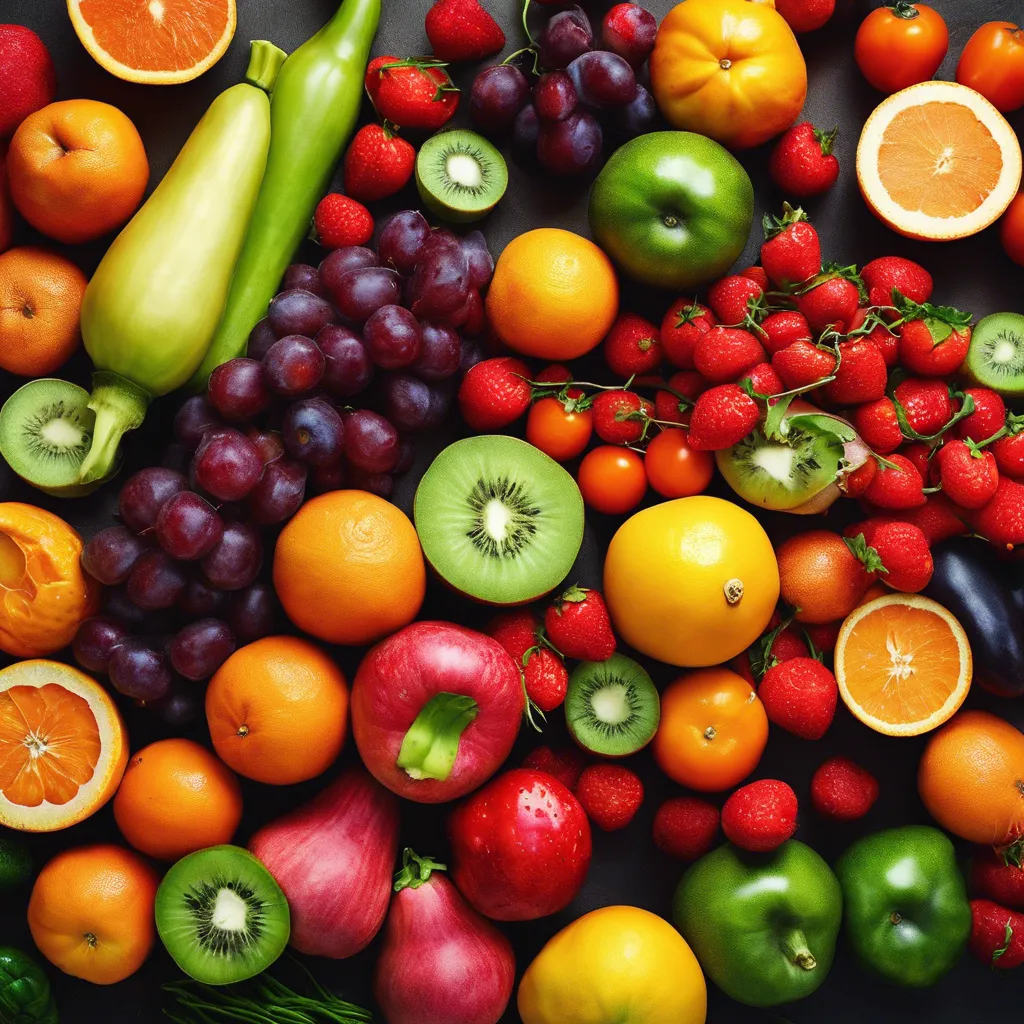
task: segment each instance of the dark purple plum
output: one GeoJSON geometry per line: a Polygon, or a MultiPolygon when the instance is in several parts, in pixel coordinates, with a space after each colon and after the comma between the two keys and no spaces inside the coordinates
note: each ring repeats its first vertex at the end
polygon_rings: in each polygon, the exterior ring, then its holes
{"type": "Polygon", "coordinates": [[[168,647],[168,655],[172,669],[191,682],[209,679],[236,649],[236,639],[226,623],[216,618],[204,618],[185,626],[175,635],[168,647]]]}
{"type": "Polygon", "coordinates": [[[464,251],[459,245],[457,248],[446,248],[442,251],[433,251],[418,263],[408,284],[407,294],[409,307],[415,316],[425,319],[440,319],[458,310],[465,302],[470,289],[469,282],[469,263],[464,251]]]}
{"type": "Polygon", "coordinates": [[[265,354],[278,338],[272,327],[268,318],[264,316],[252,329],[249,335],[245,354],[251,358],[261,360],[265,354]]]}
{"type": "Polygon", "coordinates": [[[430,386],[419,378],[405,374],[395,373],[386,375],[379,380],[379,390],[382,410],[387,419],[397,428],[400,433],[411,434],[422,430],[430,412],[430,386]]]}
{"type": "Polygon", "coordinates": [[[605,51],[593,51],[577,57],[566,69],[581,101],[588,106],[600,109],[610,109],[624,107],[635,98],[637,89],[635,74],[628,62],[616,54],[605,51]]]}
{"type": "Polygon", "coordinates": [[[202,496],[186,490],[174,496],[163,506],[155,524],[155,533],[160,546],[173,558],[184,560],[196,560],[208,553],[219,540],[223,531],[223,523],[217,511],[202,496]]]}
{"type": "Polygon", "coordinates": [[[608,11],[603,21],[601,39],[603,48],[620,56],[636,69],[643,65],[653,51],[658,29],[657,17],[636,3],[618,3],[608,11]]]}
{"type": "Polygon", "coordinates": [[[603,139],[602,127],[593,116],[586,112],[577,112],[564,121],[543,125],[538,145],[539,160],[548,171],[561,176],[573,176],[585,173],[594,167],[601,154],[603,139]]]}
{"type": "Polygon", "coordinates": [[[575,111],[578,101],[578,96],[572,80],[566,71],[552,71],[542,75],[533,89],[533,102],[538,116],[542,122],[554,122],[564,120],[575,111]]]}
{"type": "Polygon", "coordinates": [[[130,635],[127,625],[119,619],[104,615],[97,615],[86,619],[81,623],[75,635],[72,646],[74,656],[79,665],[86,670],[92,672],[106,673],[112,652],[130,635]]]}
{"type": "Polygon", "coordinates": [[[118,692],[133,699],[146,703],[159,701],[169,692],[173,677],[166,656],[143,640],[136,638],[128,638],[112,651],[108,666],[111,683],[118,692]]]}
{"type": "Polygon", "coordinates": [[[242,590],[231,594],[228,600],[224,617],[239,643],[247,644],[270,634],[275,628],[279,613],[278,603],[272,586],[268,583],[256,582],[242,590]]]}
{"type": "Polygon", "coordinates": [[[280,291],[286,291],[300,289],[310,292],[322,298],[326,298],[326,294],[323,288],[317,268],[307,264],[292,264],[286,270],[283,277],[280,291]]]}
{"type": "Polygon", "coordinates": [[[125,582],[134,564],[147,548],[146,542],[123,525],[115,525],[107,528],[96,534],[84,545],[81,556],[82,566],[89,575],[107,587],[125,582]]]}
{"type": "Polygon", "coordinates": [[[461,244],[469,264],[469,283],[471,289],[481,290],[487,287],[493,277],[494,267],[494,260],[489,250],[483,233],[479,230],[474,230],[462,237],[461,244]]]}
{"type": "Polygon", "coordinates": [[[160,549],[144,553],[137,560],[127,580],[126,591],[129,598],[135,605],[148,611],[169,608],[176,604],[184,591],[188,577],[182,564],[160,549]]]}
{"type": "Polygon", "coordinates": [[[203,491],[224,502],[240,501],[253,489],[262,471],[263,464],[258,451],[247,436],[236,430],[225,430],[204,438],[193,459],[192,468],[196,481],[203,491]]]}
{"type": "Polygon", "coordinates": [[[227,522],[220,543],[201,561],[202,569],[210,583],[223,590],[239,590],[253,582],[262,566],[263,548],[261,537],[256,527],[244,522],[227,522]]]}
{"type": "Polygon", "coordinates": [[[363,323],[377,310],[383,306],[399,303],[401,298],[401,279],[396,271],[381,267],[366,267],[349,271],[340,278],[332,294],[340,312],[354,323],[363,323]]]}
{"type": "Polygon", "coordinates": [[[282,425],[282,436],[286,449],[293,458],[308,465],[327,465],[340,459],[344,451],[344,427],[341,416],[326,398],[313,397],[292,403],[285,413],[282,425]]]}
{"type": "Polygon", "coordinates": [[[540,61],[545,68],[552,70],[563,70],[575,59],[592,49],[594,40],[592,27],[589,18],[580,6],[573,6],[568,9],[556,12],[550,19],[538,38],[540,61]]]}

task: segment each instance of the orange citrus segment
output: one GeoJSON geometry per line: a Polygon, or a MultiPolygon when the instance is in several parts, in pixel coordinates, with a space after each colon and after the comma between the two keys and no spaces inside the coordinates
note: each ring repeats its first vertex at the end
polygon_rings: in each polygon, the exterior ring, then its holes
{"type": "Polygon", "coordinates": [[[956,711],[968,693],[972,672],[971,651],[959,622],[940,604],[917,595],[893,594],[860,605],[847,617],[840,632],[835,651],[836,676],[843,699],[855,717],[876,731],[889,735],[917,735],[938,727],[956,711]]]}

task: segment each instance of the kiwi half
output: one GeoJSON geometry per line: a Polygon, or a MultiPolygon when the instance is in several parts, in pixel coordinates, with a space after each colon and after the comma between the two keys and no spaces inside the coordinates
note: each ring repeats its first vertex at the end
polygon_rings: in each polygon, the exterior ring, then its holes
{"type": "Polygon", "coordinates": [[[525,603],[551,591],[569,574],[582,542],[584,524],[583,501],[576,483],[566,470],[527,442],[503,435],[480,435],[455,442],[440,453],[423,476],[414,499],[414,521],[426,558],[439,576],[455,589],[481,602],[502,605],[525,603]]]}
{"type": "Polygon", "coordinates": [[[974,327],[966,360],[966,370],[974,382],[994,390],[1005,397],[1018,398],[1024,396],[1024,315],[1016,313],[995,313],[984,318],[974,327]]]}
{"type": "Polygon", "coordinates": [[[284,893],[260,861],[242,848],[225,845],[202,850],[182,858],[166,873],[158,889],[155,906],[156,925],[161,940],[179,967],[193,978],[208,985],[232,984],[255,976],[271,965],[282,954],[290,937],[290,912],[284,893]]]}
{"type": "Polygon", "coordinates": [[[505,193],[508,182],[507,166],[500,152],[489,142],[477,133],[461,129],[455,129],[432,136],[422,145],[417,156],[415,168],[417,186],[424,203],[441,219],[454,223],[464,223],[477,220],[489,213],[505,193]]]}
{"type": "Polygon", "coordinates": [[[566,721],[570,732],[580,746],[594,753],[610,757],[623,757],[634,753],[648,744],[657,730],[660,719],[660,697],[648,673],[637,662],[617,652],[604,662],[580,662],[570,677],[565,704],[566,721]]]}

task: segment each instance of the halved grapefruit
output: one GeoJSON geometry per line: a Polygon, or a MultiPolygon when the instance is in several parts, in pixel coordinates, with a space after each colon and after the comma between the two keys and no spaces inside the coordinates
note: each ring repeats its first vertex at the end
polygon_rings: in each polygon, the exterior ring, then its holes
{"type": "Polygon", "coordinates": [[[39,659],[22,661],[0,671],[0,824],[23,831],[47,832],[69,827],[87,818],[113,797],[124,773],[128,756],[128,740],[124,723],[109,693],[90,677],[73,668],[57,662],[39,659]]]}
{"type": "Polygon", "coordinates": [[[100,65],[115,76],[128,81],[147,84],[176,84],[192,80],[213,66],[225,52],[236,31],[236,0],[67,0],[72,24],[83,46],[100,65]]]}
{"type": "Polygon", "coordinates": [[[870,115],[861,134],[857,152],[857,177],[864,199],[877,217],[901,235],[924,240],[949,240],[970,236],[986,228],[1000,216],[1017,193],[1022,167],[1021,148],[1012,127],[993,105],[973,89],[952,82],[928,81],[909,87],[885,99],[870,115]]]}

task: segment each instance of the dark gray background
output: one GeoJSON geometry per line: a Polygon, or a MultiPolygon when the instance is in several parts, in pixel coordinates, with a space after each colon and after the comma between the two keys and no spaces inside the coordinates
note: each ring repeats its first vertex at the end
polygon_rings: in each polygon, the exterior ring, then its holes
{"type": "MultiPolygon", "coordinates": [[[[993,229],[969,240],[939,246],[910,242],[893,235],[868,213],[857,191],[853,162],[860,126],[879,98],[862,80],[853,61],[853,35],[868,6],[840,0],[837,15],[823,31],[801,38],[811,77],[805,116],[824,129],[839,124],[840,181],[825,197],[807,204],[823,239],[825,258],[860,263],[891,252],[922,260],[935,277],[937,299],[981,314],[1018,307],[1023,271],[1006,260],[993,229]]],[[[28,24],[41,35],[56,59],[60,98],[91,97],[116,104],[131,117],[144,137],[155,185],[215,94],[243,78],[250,38],[268,38],[290,51],[312,34],[336,9],[336,0],[240,0],[238,33],[221,63],[197,81],[171,88],[132,85],[115,80],[93,63],[73,34],[63,0],[0,0],[0,21],[28,24]]],[[[774,729],[765,757],[756,774],[789,780],[806,808],[797,835],[832,861],[854,837],[890,825],[929,820],[916,795],[915,769],[924,741],[887,739],[862,728],[841,708],[826,739],[810,744],[774,729]],[[866,819],[852,826],[823,826],[809,809],[809,778],[815,767],[833,753],[852,756],[878,774],[882,797],[866,819]]],[[[937,987],[923,991],[900,990],[883,984],[860,970],[842,944],[830,978],[813,997],[772,1014],[738,1006],[710,985],[708,1019],[711,1023],[785,1021],[795,1024],[861,1024],[869,1017],[880,1024],[925,1020],[938,1024],[981,1024],[1020,1015],[1021,976],[989,971],[968,957],[937,987]]],[[[649,825],[659,802],[674,791],[645,754],[635,759],[649,791],[643,809],[629,829],[612,835],[596,832],[594,861],[584,890],[568,911],[549,919],[508,928],[522,970],[553,932],[589,909],[614,903],[632,903],[666,915],[681,868],[654,850],[649,825]]],[[[99,988],[71,979],[48,967],[66,1024],[122,1024],[160,1019],[160,984],[177,973],[159,944],[142,971],[117,987],[99,988]]],[[[586,185],[559,185],[510,164],[511,187],[484,227],[495,255],[515,235],[538,225],[560,226],[586,233],[586,185]]],[[[416,54],[427,49],[422,19],[432,0],[383,0],[384,15],[373,53],[416,54]]],[[[0,465],[0,496],[51,507],[87,533],[108,524],[116,495],[112,485],[84,502],[51,500],[16,481],[0,465]]],[[[980,22],[1016,16],[1014,4],[942,0],[937,6],[950,26],[951,46],[939,77],[951,78],[962,45],[980,22]]],[[[281,790],[245,782],[246,813],[237,841],[243,843],[257,827],[319,790],[323,781],[281,790]]],[[[355,1002],[367,1000],[374,947],[348,962],[311,961],[317,976],[355,1002]]],[[[68,833],[30,839],[40,864],[58,849],[90,842],[120,840],[109,807],[68,833]]],[[[424,853],[445,856],[444,811],[406,804],[402,840],[424,853]]],[[[145,426],[128,444],[127,468],[140,466],[167,442],[174,398],[156,403],[145,426]]],[[[572,577],[592,586],[600,581],[601,552],[615,524],[591,515],[583,550],[572,577]]],[[[765,170],[770,146],[741,156],[754,181],[759,212],[778,209],[783,197],[771,186],[765,170]]],[[[479,624],[486,615],[432,585],[424,615],[479,624]]],[[[0,941],[31,949],[21,898],[0,908],[0,941]]],[[[485,0],[508,34],[507,53],[523,45],[518,24],[518,0],[485,0]]],[[[126,711],[135,749],[170,732],[161,723],[129,706],[126,711]]],[[[626,290],[625,305],[659,320],[670,298],[626,290]]],[[[428,457],[450,434],[425,439],[419,467],[400,486],[395,497],[408,510],[415,479],[428,457]]],[[[975,691],[968,706],[986,706],[1024,726],[1021,707],[975,691]]],[[[90,271],[109,240],[67,252],[90,271]]],[[[88,363],[79,355],[63,374],[87,385],[88,363]]],[[[516,764],[538,740],[525,731],[509,764],[516,764]]],[[[766,523],[773,536],[807,524],[779,519],[766,523]]],[[[755,261],[761,234],[754,229],[742,266],[755,261]]],[[[336,652],[349,674],[356,668],[359,651],[336,652]]],[[[660,18],[672,7],[671,0],[649,0],[648,5],[660,18]]],[[[418,205],[411,186],[390,207],[418,205]]],[[[565,728],[556,722],[547,728],[550,743],[563,738],[565,728]]],[[[596,23],[609,2],[597,0],[588,6],[596,23]]],[[[0,374],[0,398],[12,391],[16,381],[0,374]]],[[[671,671],[651,665],[658,682],[670,680],[671,671]]],[[[38,240],[21,224],[18,244],[38,240]]],[[[472,70],[455,76],[468,88],[472,70]]],[[[205,740],[201,723],[191,733],[205,740]]],[[[503,1020],[519,1020],[513,1009],[503,1020]]]]}

